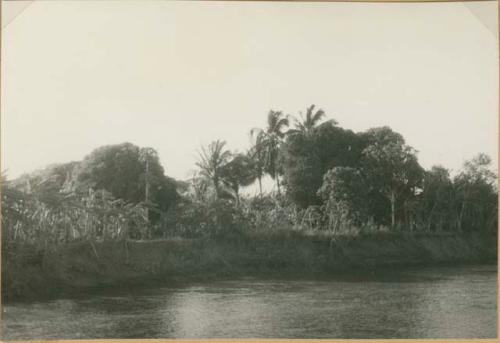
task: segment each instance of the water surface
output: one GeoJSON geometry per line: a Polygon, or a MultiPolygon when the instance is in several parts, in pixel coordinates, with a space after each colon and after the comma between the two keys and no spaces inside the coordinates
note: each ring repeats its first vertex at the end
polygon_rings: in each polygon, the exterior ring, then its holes
{"type": "Polygon", "coordinates": [[[7,340],[20,339],[134,338],[389,338],[496,338],[496,299],[497,281],[496,266],[467,266],[411,269],[360,274],[325,279],[305,280],[276,280],[251,278],[192,284],[183,286],[135,290],[120,290],[74,299],[63,299],[43,302],[14,304],[3,307],[2,320],[3,338],[7,340]]]}

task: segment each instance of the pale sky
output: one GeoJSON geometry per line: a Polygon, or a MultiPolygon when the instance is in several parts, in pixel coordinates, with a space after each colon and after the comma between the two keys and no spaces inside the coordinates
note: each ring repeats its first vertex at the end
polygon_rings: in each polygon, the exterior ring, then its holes
{"type": "MultiPolygon", "coordinates": [[[[295,115],[313,103],[345,127],[359,132],[375,126],[388,125],[405,136],[407,143],[419,150],[419,160],[424,167],[440,164],[456,171],[466,159],[484,151],[497,161],[498,72],[498,52],[495,15],[485,25],[476,14],[497,11],[495,2],[482,2],[474,11],[460,3],[394,4],[332,3],[111,1],[35,1],[2,29],[2,170],[6,170],[9,178],[55,163],[81,159],[93,149],[102,145],[128,142],[157,149],[167,175],[184,180],[193,169],[199,147],[217,139],[227,140],[229,149],[243,151],[250,145],[248,133],[251,128],[264,126],[267,112],[272,109],[295,115]]],[[[17,5],[3,1],[4,13],[17,5]]]]}

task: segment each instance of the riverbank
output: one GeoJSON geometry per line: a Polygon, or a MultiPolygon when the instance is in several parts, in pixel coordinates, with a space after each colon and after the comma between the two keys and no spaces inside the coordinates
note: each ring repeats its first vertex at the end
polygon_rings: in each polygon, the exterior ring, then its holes
{"type": "Polygon", "coordinates": [[[43,251],[34,247],[24,246],[13,247],[2,254],[2,296],[4,302],[25,301],[69,296],[102,288],[109,288],[121,286],[142,287],[194,280],[263,275],[279,277],[316,277],[338,274],[354,270],[367,270],[396,266],[435,265],[453,263],[497,263],[497,237],[474,235],[417,235],[388,233],[345,237],[311,237],[298,235],[259,237],[237,237],[221,240],[198,240],[176,239],[149,241],[95,242],[75,242],[51,251],[43,251]]]}

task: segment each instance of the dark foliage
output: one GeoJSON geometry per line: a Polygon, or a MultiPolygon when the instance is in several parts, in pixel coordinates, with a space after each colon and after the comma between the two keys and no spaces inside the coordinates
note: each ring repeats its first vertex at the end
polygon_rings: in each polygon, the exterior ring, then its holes
{"type": "Polygon", "coordinates": [[[39,240],[45,244],[67,242],[72,240],[141,239],[176,236],[217,238],[243,235],[275,235],[296,233],[316,235],[363,234],[378,232],[473,233],[496,233],[498,210],[496,176],[491,170],[491,159],[481,154],[465,163],[463,170],[452,177],[444,167],[434,167],[426,172],[419,164],[416,150],[406,144],[403,136],[388,127],[374,128],[358,133],[342,128],[333,120],[322,121],[326,114],[310,105],[301,121],[295,120],[295,127],[285,132],[289,124],[289,118],[279,111],[269,112],[266,130],[252,129],[254,141],[247,154],[230,153],[224,141],[218,140],[201,149],[198,163],[199,171],[191,180],[183,182],[174,180],[165,175],[156,152],[153,148],[141,148],[129,143],[101,147],[95,150],[82,161],[53,166],[3,184],[2,202],[3,208],[2,225],[9,242],[23,241],[32,244],[39,240]],[[261,180],[266,173],[275,180],[278,193],[263,194],[261,188],[258,196],[249,198],[241,195],[241,188],[261,180]],[[286,192],[280,192],[280,176],[286,192]]]}
{"type": "Polygon", "coordinates": [[[298,132],[288,136],[281,148],[281,161],[284,172],[284,182],[288,195],[294,203],[303,208],[308,206],[321,204],[321,200],[316,193],[323,183],[323,175],[330,169],[337,167],[356,167],[359,163],[365,143],[363,139],[350,130],[346,130],[337,126],[332,122],[326,122],[312,130],[309,134],[298,132]]]}
{"type": "Polygon", "coordinates": [[[100,147],[84,158],[78,168],[76,178],[78,189],[103,189],[108,191],[116,198],[132,203],[146,201],[157,206],[160,210],[165,211],[174,204],[177,198],[176,183],[173,179],[164,175],[164,171],[154,150],[147,148],[141,148],[130,143],[100,147]],[[150,193],[146,199],[147,187],[150,193]]]}

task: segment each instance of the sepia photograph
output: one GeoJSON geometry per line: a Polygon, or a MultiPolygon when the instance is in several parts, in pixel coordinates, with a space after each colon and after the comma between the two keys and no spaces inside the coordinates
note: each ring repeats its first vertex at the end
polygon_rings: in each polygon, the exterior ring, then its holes
{"type": "Polygon", "coordinates": [[[343,2],[38,0],[1,2],[1,340],[134,339],[464,339],[497,338],[499,44],[497,1],[406,3],[343,2]]]}

